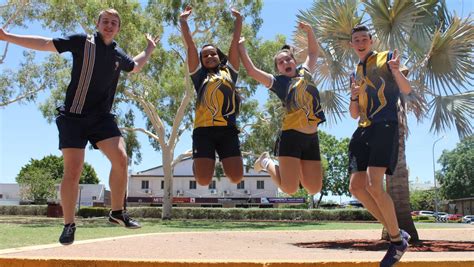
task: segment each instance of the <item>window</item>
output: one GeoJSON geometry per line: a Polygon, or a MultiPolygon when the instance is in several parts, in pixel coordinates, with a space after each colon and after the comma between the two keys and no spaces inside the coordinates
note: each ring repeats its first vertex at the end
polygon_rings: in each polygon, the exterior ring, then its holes
{"type": "Polygon", "coordinates": [[[162,180],[161,183],[161,189],[164,189],[164,180],[162,180]]]}
{"type": "Polygon", "coordinates": [[[0,194],[0,199],[3,199],[3,194],[0,194]]]}
{"type": "Polygon", "coordinates": [[[262,179],[261,181],[257,181],[257,189],[264,189],[264,182],[262,179]]]}
{"type": "Polygon", "coordinates": [[[149,189],[149,181],[147,180],[142,180],[141,183],[142,181],[141,185],[141,189],[149,189]]]}
{"type": "Polygon", "coordinates": [[[245,185],[244,181],[241,181],[241,182],[237,184],[237,189],[245,189],[245,185]]]}
{"type": "Polygon", "coordinates": [[[92,196],[92,200],[94,201],[97,200],[97,196],[92,196]]]}
{"type": "Polygon", "coordinates": [[[196,189],[196,181],[192,180],[190,181],[189,182],[189,189],[196,189]]]}
{"type": "Polygon", "coordinates": [[[214,179],[209,185],[209,189],[216,189],[216,182],[214,179]]]}

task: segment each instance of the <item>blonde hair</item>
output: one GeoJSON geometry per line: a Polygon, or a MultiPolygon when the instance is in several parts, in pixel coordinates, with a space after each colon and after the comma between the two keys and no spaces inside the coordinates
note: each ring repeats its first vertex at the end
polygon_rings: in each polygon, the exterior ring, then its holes
{"type": "Polygon", "coordinates": [[[119,26],[120,28],[121,23],[121,19],[119,14],[118,11],[112,8],[108,8],[108,9],[103,10],[99,13],[98,22],[100,22],[100,20],[103,14],[105,14],[105,13],[116,17],[118,18],[119,26]]]}

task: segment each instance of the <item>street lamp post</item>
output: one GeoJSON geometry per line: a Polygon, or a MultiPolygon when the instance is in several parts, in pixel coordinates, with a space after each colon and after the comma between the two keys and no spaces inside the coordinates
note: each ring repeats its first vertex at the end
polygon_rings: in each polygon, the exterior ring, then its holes
{"type": "Polygon", "coordinates": [[[435,159],[434,152],[435,146],[437,142],[444,138],[444,136],[441,136],[441,137],[434,141],[432,148],[432,154],[433,172],[433,177],[435,193],[434,205],[435,207],[435,213],[437,216],[438,212],[438,194],[436,178],[435,173],[435,159]]]}
{"type": "Polygon", "coordinates": [[[80,211],[81,205],[81,195],[83,187],[81,184],[79,187],[79,198],[78,207],[78,211],[80,211]]]}

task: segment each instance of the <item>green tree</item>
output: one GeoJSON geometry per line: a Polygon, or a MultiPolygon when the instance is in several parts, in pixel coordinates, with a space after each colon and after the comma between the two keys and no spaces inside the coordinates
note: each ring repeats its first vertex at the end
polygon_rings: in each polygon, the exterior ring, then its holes
{"type": "Polygon", "coordinates": [[[436,178],[440,186],[440,191],[439,189],[440,196],[446,199],[453,199],[470,197],[474,197],[474,135],[466,137],[451,151],[444,150],[438,162],[442,166],[441,170],[436,173],[436,178]]]}
{"type": "MultiPolygon", "coordinates": [[[[29,163],[22,167],[16,178],[16,182],[23,188],[22,193],[22,198],[34,200],[37,203],[43,203],[49,198],[54,198],[56,193],[55,185],[59,184],[61,182],[63,175],[63,157],[53,156],[55,155],[50,155],[38,160],[34,159],[30,159],[29,163]]],[[[83,171],[81,175],[80,182],[82,184],[97,184],[99,180],[95,171],[92,166],[87,163],[84,163],[83,171]]]]}
{"type": "Polygon", "coordinates": [[[434,210],[435,190],[414,190],[410,192],[410,205],[412,210],[434,210]]]}
{"type": "MultiPolygon", "coordinates": [[[[177,0],[149,1],[146,6],[134,1],[70,1],[44,0],[27,3],[21,10],[12,4],[2,11],[2,17],[5,22],[12,17],[16,18],[8,23],[12,26],[26,26],[28,21],[40,23],[47,29],[65,34],[81,31],[88,33],[93,33],[98,12],[105,8],[115,8],[121,15],[121,31],[117,38],[118,44],[131,55],[139,54],[145,43],[144,33],[155,35],[162,35],[165,24],[169,33],[168,39],[160,41],[167,46],[158,45],[149,62],[140,73],[122,77],[119,83],[113,112],[118,114],[124,132],[142,132],[148,136],[151,144],[157,151],[161,151],[165,179],[162,218],[167,219],[171,218],[173,178],[173,166],[186,155],[175,157],[174,151],[182,133],[192,128],[192,105],[194,92],[185,63],[185,52],[177,25],[177,16],[189,3],[193,8],[193,19],[190,23],[194,40],[199,47],[205,43],[216,43],[224,51],[228,51],[233,25],[233,21],[227,1],[185,1],[177,0]],[[145,125],[137,125],[128,109],[131,105],[134,112],[140,112],[146,119],[145,125]]],[[[49,99],[39,105],[43,115],[51,122],[55,114],[55,107],[62,103],[65,89],[69,81],[71,62],[58,55],[50,55],[45,62],[34,64],[35,53],[27,52],[18,71],[6,71],[0,75],[0,94],[8,99],[13,93],[8,89],[15,86],[19,92],[33,92],[38,88],[50,89],[51,93],[49,99]]],[[[233,2],[234,7],[244,15],[249,23],[243,30],[249,39],[254,39],[262,21],[258,16],[263,1],[238,0],[233,2]]],[[[253,117],[252,113],[257,105],[256,101],[248,100],[256,88],[243,84],[241,93],[244,99],[238,123],[245,125],[253,117]]],[[[138,143],[134,142],[135,135],[127,135],[129,157],[139,161],[138,143]]],[[[2,101],[2,103],[11,103],[11,101],[2,101]]],[[[34,92],[30,97],[34,100],[34,92]]]]}
{"type": "MultiPolygon", "coordinates": [[[[410,75],[413,91],[409,96],[403,97],[399,106],[400,136],[399,158],[397,168],[393,176],[387,180],[387,188],[394,201],[400,227],[408,231],[416,242],[419,238],[410,214],[407,164],[405,154],[405,139],[408,135],[407,122],[407,115],[410,111],[419,121],[432,117],[431,130],[437,133],[454,126],[457,130],[460,137],[471,135],[473,131],[471,108],[474,104],[474,92],[472,88],[474,69],[473,54],[474,30],[472,18],[461,18],[449,13],[444,0],[370,0],[366,1],[348,0],[325,1],[315,0],[311,9],[301,11],[297,18],[311,24],[319,39],[322,51],[317,72],[317,81],[326,113],[336,121],[347,109],[348,78],[358,60],[348,43],[351,39],[351,30],[355,25],[364,23],[373,31],[376,50],[398,49],[405,56],[402,61],[410,70],[410,75]]],[[[298,47],[305,47],[305,37],[296,32],[294,40],[298,47]]],[[[304,50],[300,55],[305,56],[304,50]]]]}

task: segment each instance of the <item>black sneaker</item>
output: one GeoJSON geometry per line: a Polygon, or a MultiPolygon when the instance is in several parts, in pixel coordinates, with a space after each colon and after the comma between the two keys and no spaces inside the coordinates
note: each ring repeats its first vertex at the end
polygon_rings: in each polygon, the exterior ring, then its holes
{"type": "Polygon", "coordinates": [[[75,232],[76,228],[74,223],[63,226],[64,227],[62,233],[59,239],[59,242],[63,245],[69,245],[73,243],[74,242],[75,232]]]}
{"type": "Polygon", "coordinates": [[[124,210],[121,214],[117,215],[113,215],[111,211],[109,214],[109,219],[108,219],[110,223],[120,225],[130,229],[136,229],[141,228],[141,225],[136,221],[130,218],[126,212],[124,210]]]}

